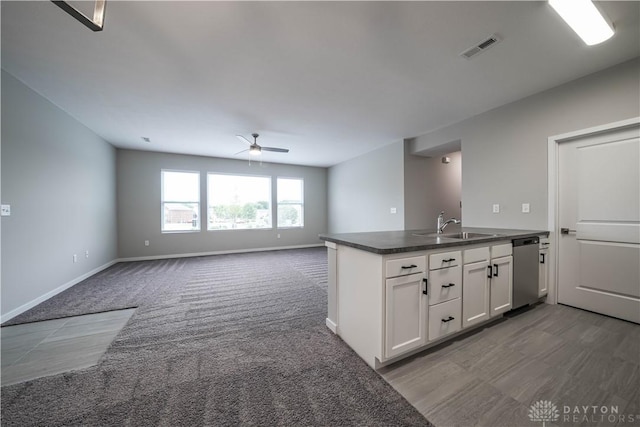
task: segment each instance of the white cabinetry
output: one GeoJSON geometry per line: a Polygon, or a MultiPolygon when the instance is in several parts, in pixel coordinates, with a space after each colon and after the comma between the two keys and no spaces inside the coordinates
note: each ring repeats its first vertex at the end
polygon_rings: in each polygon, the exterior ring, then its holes
{"type": "Polygon", "coordinates": [[[470,329],[499,316],[512,307],[512,244],[505,241],[495,243],[473,244],[397,254],[378,254],[345,245],[336,245],[333,267],[337,292],[332,300],[335,306],[335,331],[356,353],[375,369],[451,337],[464,328],[470,329]]]}
{"type": "Polygon", "coordinates": [[[384,354],[385,358],[390,358],[423,346],[426,342],[427,312],[425,275],[426,257],[421,256],[387,261],[386,265],[385,300],[384,354]],[[405,274],[412,271],[414,274],[405,274]],[[395,275],[399,277],[389,277],[395,275]]]}
{"type": "Polygon", "coordinates": [[[437,270],[431,270],[429,273],[428,285],[429,284],[428,298],[430,306],[453,299],[462,297],[461,265],[437,270]]]}
{"type": "Polygon", "coordinates": [[[505,312],[512,308],[512,287],[513,267],[512,244],[498,245],[491,247],[491,258],[492,276],[490,280],[490,317],[496,316],[505,312]]]}
{"type": "Polygon", "coordinates": [[[461,327],[462,302],[461,298],[462,288],[461,250],[443,253],[433,254],[429,256],[429,276],[428,283],[429,305],[429,328],[428,338],[430,342],[447,335],[458,331],[461,327]]]}
{"type": "Polygon", "coordinates": [[[463,286],[462,313],[462,326],[463,328],[488,320],[490,316],[490,279],[492,275],[492,268],[489,264],[490,252],[488,247],[478,248],[465,250],[463,254],[464,263],[462,280],[463,286]]]}
{"type": "Polygon", "coordinates": [[[539,264],[539,278],[538,297],[542,297],[548,294],[548,276],[549,248],[548,249],[549,243],[548,239],[542,238],[540,239],[539,264]]]}

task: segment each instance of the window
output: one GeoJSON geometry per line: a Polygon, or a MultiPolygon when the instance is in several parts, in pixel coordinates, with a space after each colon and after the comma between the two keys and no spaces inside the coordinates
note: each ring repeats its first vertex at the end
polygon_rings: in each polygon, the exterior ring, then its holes
{"type": "Polygon", "coordinates": [[[209,173],[208,178],[208,230],[242,229],[264,229],[272,227],[271,201],[271,178],[260,176],[230,175],[209,173]]]}
{"type": "Polygon", "coordinates": [[[278,228],[295,227],[304,227],[304,205],[303,196],[304,180],[295,178],[277,178],[277,208],[278,228]]]}
{"type": "Polygon", "coordinates": [[[188,172],[170,171],[162,170],[162,232],[190,231],[196,231],[200,230],[199,212],[200,212],[200,172],[188,172]]]}

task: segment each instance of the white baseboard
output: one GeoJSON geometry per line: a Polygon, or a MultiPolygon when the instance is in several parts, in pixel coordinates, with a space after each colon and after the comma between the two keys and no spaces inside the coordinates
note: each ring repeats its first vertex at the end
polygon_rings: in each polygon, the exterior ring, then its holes
{"type": "Polygon", "coordinates": [[[140,261],[151,260],[155,260],[177,258],[194,257],[240,253],[258,252],[279,250],[298,249],[316,247],[323,247],[325,243],[320,243],[316,244],[312,244],[289,246],[284,246],[260,248],[251,248],[234,250],[212,251],[208,252],[188,253],[176,254],[160,255],[137,257],[121,258],[116,261],[121,262],[140,261]]]}
{"type": "Polygon", "coordinates": [[[328,318],[326,318],[326,326],[335,334],[337,334],[337,324],[336,324],[328,318]]]}
{"type": "Polygon", "coordinates": [[[0,318],[0,323],[3,323],[43,302],[65,290],[105,269],[117,263],[119,260],[113,260],[86,273],[54,289],[15,309],[3,314],[0,318]]]}

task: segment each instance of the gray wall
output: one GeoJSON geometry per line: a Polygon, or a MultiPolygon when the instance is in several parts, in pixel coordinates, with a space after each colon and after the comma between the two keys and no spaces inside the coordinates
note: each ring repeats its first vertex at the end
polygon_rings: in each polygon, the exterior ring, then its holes
{"type": "Polygon", "coordinates": [[[462,193],[464,226],[476,226],[533,229],[547,229],[547,149],[548,137],[568,132],[634,117],[640,116],[640,60],[636,59],[507,105],[417,138],[412,146],[412,152],[418,152],[461,139],[464,164],[462,175],[462,193]],[[529,214],[521,213],[521,204],[527,202],[532,206],[529,214]],[[492,203],[501,204],[501,214],[492,214],[492,203]]]}
{"type": "MultiPolygon", "coordinates": [[[[404,176],[405,188],[405,229],[410,230],[424,229],[435,230],[437,217],[441,211],[445,211],[445,220],[454,217],[461,220],[461,210],[460,206],[461,194],[461,169],[462,161],[460,151],[427,158],[409,154],[410,141],[405,141],[405,150],[404,176]],[[450,163],[445,164],[440,160],[445,156],[450,157],[450,163]]],[[[455,230],[457,226],[451,225],[447,226],[448,231],[455,230]]]]}
{"type": "Polygon", "coordinates": [[[399,141],[364,155],[331,167],[328,173],[328,202],[329,232],[334,233],[369,231],[402,230],[404,226],[404,149],[403,142],[399,141]],[[398,210],[396,214],[389,213],[392,206],[398,210]]]}
{"type": "Polygon", "coordinates": [[[123,258],[185,254],[319,244],[318,234],[327,232],[326,203],[327,199],[326,168],[309,167],[278,164],[252,162],[250,166],[248,161],[119,149],[117,155],[118,230],[119,256],[123,258]],[[201,172],[201,218],[206,218],[206,172],[213,172],[261,175],[271,175],[274,186],[276,176],[304,178],[304,229],[237,230],[206,231],[206,220],[202,222],[201,232],[161,233],[161,169],[196,171],[201,172]],[[145,239],[150,241],[149,247],[144,246],[145,239]]]}
{"type": "Polygon", "coordinates": [[[2,300],[1,307],[3,315],[117,258],[116,201],[115,185],[116,153],[113,147],[67,114],[2,70],[2,155],[1,162],[2,204],[11,204],[11,217],[2,217],[2,300]],[[78,254],[78,262],[73,264],[73,254],[78,254]],[[88,260],[84,255],[86,250],[90,251],[88,260]]]}

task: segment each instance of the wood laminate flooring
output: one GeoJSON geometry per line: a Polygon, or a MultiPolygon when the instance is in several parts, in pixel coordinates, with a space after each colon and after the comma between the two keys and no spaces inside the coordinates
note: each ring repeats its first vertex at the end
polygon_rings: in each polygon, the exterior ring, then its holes
{"type": "Polygon", "coordinates": [[[13,384],[37,378],[89,367],[97,363],[115,337],[128,321],[135,309],[126,309],[24,324],[12,326],[2,327],[0,331],[1,361],[1,385],[13,384]]]}
{"type": "Polygon", "coordinates": [[[546,421],[545,426],[640,426],[640,325],[561,305],[539,304],[524,311],[504,318],[477,331],[469,333],[380,370],[381,375],[428,419],[438,427],[469,426],[542,426],[542,421],[531,421],[528,417],[530,406],[540,401],[549,401],[557,407],[559,416],[555,422],[546,421]],[[602,410],[573,413],[576,406],[595,406],[608,408],[617,407],[618,416],[602,416],[602,410]],[[569,407],[572,413],[567,416],[565,407],[569,407]]]}

